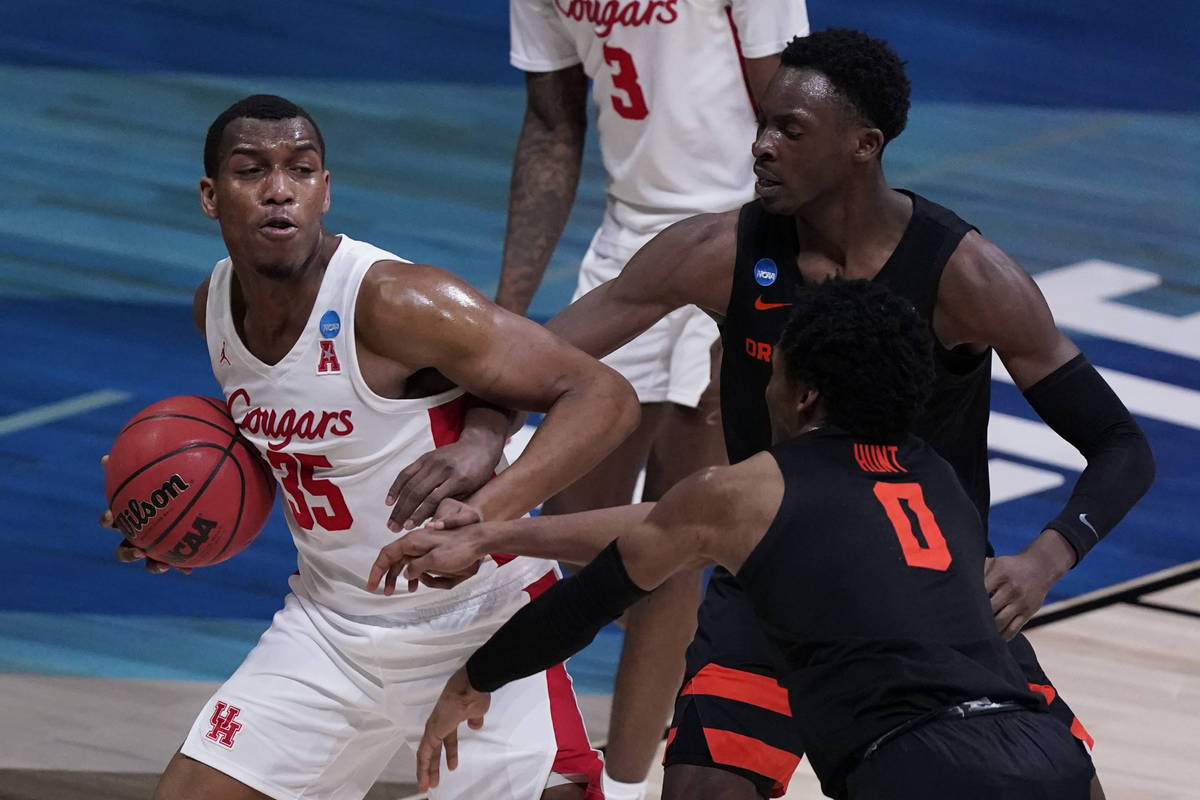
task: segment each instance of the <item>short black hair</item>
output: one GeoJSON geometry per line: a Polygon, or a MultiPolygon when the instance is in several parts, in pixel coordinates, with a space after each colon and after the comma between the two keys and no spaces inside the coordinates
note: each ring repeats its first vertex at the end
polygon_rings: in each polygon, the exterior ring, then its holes
{"type": "Polygon", "coordinates": [[[816,389],[823,399],[828,421],[846,431],[870,441],[896,442],[907,434],[931,393],[934,374],[931,334],[926,323],[911,304],[882,285],[871,281],[831,279],[819,284],[805,284],[799,291],[779,344],[781,362],[789,379],[802,381],[816,389]]]}
{"type": "Polygon", "coordinates": [[[860,31],[842,28],[833,28],[792,39],[781,55],[781,66],[811,69],[822,74],[864,119],[883,132],[885,144],[898,136],[905,128],[910,101],[910,84],[905,72],[905,64],[885,41],[873,38],[860,31]]]}
{"type": "Polygon", "coordinates": [[[325,157],[325,143],[319,127],[306,110],[282,97],[274,95],[258,94],[242,98],[223,111],[210,125],[206,138],[204,149],[204,166],[206,177],[215,178],[219,168],[219,149],[223,134],[229,123],[238,118],[246,118],[264,120],[278,120],[302,118],[308,121],[315,133],[320,157],[323,164],[325,157]]]}

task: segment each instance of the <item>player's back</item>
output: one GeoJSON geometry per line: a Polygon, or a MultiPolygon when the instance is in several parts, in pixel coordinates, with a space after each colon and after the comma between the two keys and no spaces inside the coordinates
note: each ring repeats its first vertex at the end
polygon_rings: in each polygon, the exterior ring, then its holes
{"type": "Polygon", "coordinates": [[[774,522],[737,575],[780,656],[779,671],[790,692],[793,719],[802,730],[812,764],[823,780],[840,772],[848,758],[883,733],[921,713],[982,697],[1038,705],[996,631],[983,581],[985,543],[978,514],[947,463],[915,436],[897,444],[868,443],[830,426],[775,446],[771,451],[784,475],[785,495],[774,522]]]}
{"type": "Polygon", "coordinates": [[[382,261],[405,261],[390,253],[343,236],[328,265],[305,328],[288,353],[275,364],[265,364],[246,348],[233,322],[230,299],[233,273],[229,258],[217,263],[210,279],[206,323],[209,357],[235,422],[270,464],[281,487],[286,518],[299,553],[299,584],[309,596],[341,614],[359,616],[394,615],[432,606],[442,606],[487,590],[490,581],[511,580],[528,584],[551,568],[549,562],[525,558],[496,578],[496,564],[487,561],[478,575],[450,591],[420,587],[416,593],[398,592],[390,597],[365,591],[365,579],[380,549],[397,537],[386,528],[391,509],[383,502],[397,474],[427,451],[458,440],[465,411],[463,391],[457,387],[426,397],[395,399],[379,396],[367,385],[359,365],[354,317],[360,286],[371,266],[382,261]]]}

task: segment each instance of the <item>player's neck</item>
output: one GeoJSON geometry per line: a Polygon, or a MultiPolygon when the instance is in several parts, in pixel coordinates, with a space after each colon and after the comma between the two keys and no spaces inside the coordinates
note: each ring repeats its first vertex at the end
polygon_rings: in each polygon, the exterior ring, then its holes
{"type": "Polygon", "coordinates": [[[295,341],[310,315],[318,294],[329,262],[340,240],[323,232],[321,240],[310,256],[285,276],[265,275],[259,270],[231,257],[236,280],[233,313],[245,343],[253,353],[265,346],[274,350],[274,343],[284,340],[295,341]]]}
{"type": "Polygon", "coordinates": [[[881,173],[859,184],[850,184],[833,196],[801,210],[796,217],[797,230],[802,250],[815,251],[839,266],[839,276],[854,279],[872,279],[898,245],[911,217],[912,204],[909,198],[889,188],[881,173]]]}

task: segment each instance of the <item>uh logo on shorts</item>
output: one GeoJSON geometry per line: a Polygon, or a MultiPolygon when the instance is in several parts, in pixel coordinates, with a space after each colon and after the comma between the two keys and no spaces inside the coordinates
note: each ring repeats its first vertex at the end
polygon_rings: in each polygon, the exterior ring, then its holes
{"type": "Polygon", "coordinates": [[[214,711],[210,719],[211,729],[205,734],[206,738],[230,749],[234,747],[234,738],[243,725],[235,720],[241,712],[239,708],[228,704],[223,701],[217,701],[214,711]]]}

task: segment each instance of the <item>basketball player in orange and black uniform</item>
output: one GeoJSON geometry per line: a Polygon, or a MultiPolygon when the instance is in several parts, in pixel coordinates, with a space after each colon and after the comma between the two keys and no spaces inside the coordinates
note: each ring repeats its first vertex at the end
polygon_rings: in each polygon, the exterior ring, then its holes
{"type": "MultiPolygon", "coordinates": [[[[854,800],[1086,799],[1093,770],[1083,749],[1030,689],[995,627],[983,582],[985,543],[979,516],[950,465],[922,440],[907,433],[930,387],[932,368],[927,323],[879,282],[834,280],[801,287],[788,296],[796,309],[772,358],[775,370],[766,392],[774,446],[735,465],[702,470],[672,489],[647,515],[645,505],[507,523],[490,523],[423,537],[422,547],[439,538],[452,555],[457,537],[493,538],[522,548],[552,539],[610,545],[587,568],[515,615],[452,677],[429,720],[418,754],[418,779],[425,784],[439,781],[438,755],[444,742],[451,767],[457,764],[457,722],[481,719],[489,707],[487,692],[583,647],[606,622],[674,571],[698,563],[720,563],[746,587],[752,622],[764,632],[774,667],[791,697],[790,713],[826,795],[854,800]]],[[[437,545],[410,566],[420,571],[445,566],[437,545]]]]}
{"type": "MultiPolygon", "coordinates": [[[[588,353],[603,355],[681,304],[694,303],[722,322],[724,345],[722,413],[731,463],[770,445],[762,392],[770,373],[770,355],[795,287],[834,276],[881,281],[908,298],[926,319],[934,338],[939,371],[934,398],[915,426],[954,467],[986,524],[988,501],[986,448],[991,352],[995,352],[1040,418],[1084,455],[1088,463],[1066,506],[1021,553],[989,559],[984,576],[998,629],[1010,644],[1032,687],[1054,702],[1051,709],[1085,741],[1087,734],[1044,676],[1020,630],[1042,603],[1049,588],[1119,522],[1151,485],[1154,463],[1142,431],[1097,371],[1058,328],[1036,284],[1014,260],[949,211],[918,196],[889,188],[883,173],[882,151],[905,127],[910,86],[901,61],[885,43],[853,30],[827,30],[796,39],[787,47],[760,103],[759,132],[753,145],[758,199],[740,211],[696,216],[667,228],[639,251],[618,277],[582,297],[548,323],[548,327],[588,353]]],[[[794,715],[780,712],[765,641],[752,623],[749,603],[729,575],[718,570],[705,597],[665,760],[664,797],[781,795],[803,750],[794,715]],[[713,735],[712,731],[735,732],[740,738],[713,735]]],[[[677,574],[655,592],[694,592],[693,578],[677,574]]],[[[668,630],[684,622],[644,612],[641,622],[668,630]]]]}

